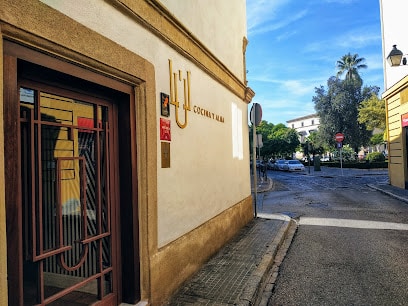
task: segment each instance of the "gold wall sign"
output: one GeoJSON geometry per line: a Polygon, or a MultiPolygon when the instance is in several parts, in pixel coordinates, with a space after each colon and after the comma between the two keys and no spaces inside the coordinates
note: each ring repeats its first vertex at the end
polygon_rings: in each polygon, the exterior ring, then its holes
{"type": "Polygon", "coordinates": [[[178,73],[173,73],[172,65],[172,61],[169,59],[169,65],[170,87],[170,104],[175,105],[175,114],[176,122],[179,127],[183,129],[187,126],[188,120],[188,112],[191,110],[190,105],[190,73],[191,72],[187,71],[187,79],[182,77],[182,73],[181,70],[178,70],[178,73]],[[179,105],[178,84],[180,81],[183,81],[184,99],[183,107],[184,111],[184,123],[181,123],[179,119],[179,105]]]}
{"type": "Polygon", "coordinates": [[[195,105],[193,108],[194,113],[195,113],[208,118],[211,119],[213,119],[222,123],[224,123],[225,120],[223,116],[218,115],[210,111],[199,106],[195,105]]]}
{"type": "MultiPolygon", "coordinates": [[[[169,58],[169,66],[170,88],[170,104],[175,106],[175,116],[176,122],[179,127],[183,129],[187,126],[188,122],[188,112],[192,110],[191,105],[190,87],[191,85],[191,72],[189,71],[186,72],[186,78],[184,78],[180,69],[178,72],[173,72],[172,62],[169,58]],[[184,116],[184,122],[180,121],[179,116],[180,101],[179,90],[179,86],[181,86],[182,92],[184,116]]],[[[209,110],[196,105],[193,105],[193,112],[204,117],[215,120],[219,122],[224,123],[226,119],[222,116],[214,113],[209,110]]]]}

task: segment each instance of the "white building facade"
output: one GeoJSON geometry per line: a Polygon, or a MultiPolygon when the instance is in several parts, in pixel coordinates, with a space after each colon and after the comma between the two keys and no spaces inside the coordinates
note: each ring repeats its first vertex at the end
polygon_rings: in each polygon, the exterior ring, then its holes
{"type": "Polygon", "coordinates": [[[303,116],[298,118],[292,119],[287,121],[287,127],[290,128],[294,129],[299,133],[300,137],[299,139],[301,143],[304,143],[307,137],[312,133],[317,131],[320,124],[320,118],[316,115],[318,114],[310,114],[312,115],[303,116]]]}
{"type": "Polygon", "coordinates": [[[390,184],[402,188],[408,188],[408,85],[408,66],[401,61],[400,65],[391,67],[386,59],[395,45],[398,49],[402,51],[404,57],[408,60],[408,38],[405,32],[405,22],[406,12],[402,8],[406,6],[405,0],[398,0],[390,1],[380,0],[382,37],[384,77],[384,85],[385,91],[382,96],[386,103],[387,134],[388,136],[388,160],[390,184]]]}

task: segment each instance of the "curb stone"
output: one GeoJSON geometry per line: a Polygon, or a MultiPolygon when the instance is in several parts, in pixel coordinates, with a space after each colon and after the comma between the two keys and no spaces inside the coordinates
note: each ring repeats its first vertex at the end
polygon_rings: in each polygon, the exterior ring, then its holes
{"type": "MultiPolygon", "coordinates": [[[[265,184],[264,182],[260,184],[257,190],[257,193],[263,193],[268,191],[272,189],[274,183],[272,179],[268,177],[267,180],[267,181],[265,184]]],[[[254,189],[252,185],[251,188],[251,192],[254,192],[254,189]]]]}
{"type": "Polygon", "coordinates": [[[388,191],[383,188],[379,187],[376,186],[371,184],[367,184],[367,186],[373,189],[388,195],[397,199],[404,202],[408,203],[408,199],[406,197],[397,195],[396,196],[395,192],[388,191]]]}
{"type": "Polygon", "coordinates": [[[278,233],[274,239],[271,244],[267,249],[260,263],[257,268],[252,274],[245,289],[244,290],[237,299],[234,305],[241,306],[247,306],[258,305],[261,291],[263,292],[269,272],[274,263],[275,258],[278,251],[280,247],[284,241],[290,227],[291,221],[285,221],[281,227],[278,233]]]}
{"type": "Polygon", "coordinates": [[[285,257],[295,235],[298,229],[298,225],[296,221],[292,220],[291,219],[289,227],[288,232],[283,242],[276,255],[272,268],[268,271],[266,283],[263,290],[260,295],[257,302],[256,306],[268,306],[271,298],[276,281],[279,274],[279,269],[285,257]]]}

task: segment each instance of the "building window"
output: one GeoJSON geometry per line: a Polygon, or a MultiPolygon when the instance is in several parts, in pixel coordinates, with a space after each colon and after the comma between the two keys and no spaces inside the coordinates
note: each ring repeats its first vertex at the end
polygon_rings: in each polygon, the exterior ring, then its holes
{"type": "Polygon", "coordinates": [[[313,121],[312,119],[311,124],[314,125],[314,120],[313,121]]]}
{"type": "Polygon", "coordinates": [[[301,122],[301,127],[304,127],[304,122],[301,122]]]}
{"type": "Polygon", "coordinates": [[[292,129],[294,129],[294,124],[292,122],[292,129]]]}

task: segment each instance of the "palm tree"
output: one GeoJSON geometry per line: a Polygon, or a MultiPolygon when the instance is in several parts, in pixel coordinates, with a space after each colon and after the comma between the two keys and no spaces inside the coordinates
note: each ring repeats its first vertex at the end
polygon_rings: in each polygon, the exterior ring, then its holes
{"type": "Polygon", "coordinates": [[[367,65],[363,63],[365,60],[365,58],[359,58],[357,54],[352,55],[349,53],[343,56],[342,56],[341,60],[337,61],[337,69],[338,67],[337,77],[339,77],[346,73],[346,80],[350,81],[351,80],[361,80],[358,70],[365,68],[367,68],[367,65]]]}

